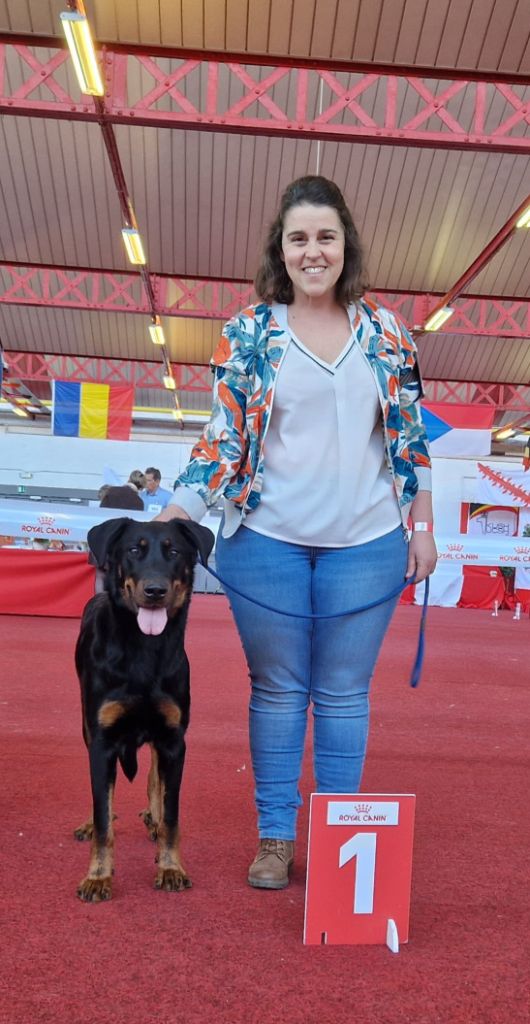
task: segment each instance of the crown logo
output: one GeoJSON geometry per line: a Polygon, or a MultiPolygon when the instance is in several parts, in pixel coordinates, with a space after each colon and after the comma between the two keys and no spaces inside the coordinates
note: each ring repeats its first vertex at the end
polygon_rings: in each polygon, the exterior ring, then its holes
{"type": "Polygon", "coordinates": [[[43,515],[38,517],[38,522],[42,525],[52,525],[54,522],[54,517],[49,515],[43,515]]]}
{"type": "Polygon", "coordinates": [[[450,543],[446,545],[448,550],[451,551],[461,552],[464,548],[463,544],[454,543],[450,543]]]}
{"type": "Polygon", "coordinates": [[[355,805],[354,804],[356,813],[361,814],[369,813],[372,808],[371,804],[360,803],[355,805]]]}
{"type": "Polygon", "coordinates": [[[515,546],[515,549],[516,553],[526,555],[526,554],[530,554],[530,547],[528,546],[515,546]]]}

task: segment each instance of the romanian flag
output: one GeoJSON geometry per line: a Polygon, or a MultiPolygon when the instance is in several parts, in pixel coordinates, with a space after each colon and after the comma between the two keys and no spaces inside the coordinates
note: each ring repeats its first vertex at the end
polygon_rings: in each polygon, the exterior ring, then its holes
{"type": "Polygon", "coordinates": [[[427,432],[431,455],[438,456],[480,457],[490,454],[492,429],[495,416],[495,408],[461,404],[431,403],[421,401],[422,418],[427,432]]]}
{"type": "Polygon", "coordinates": [[[134,386],[120,386],[92,383],[82,383],[54,380],[53,385],[52,431],[53,435],[102,439],[129,440],[131,427],[134,392],[134,386]]]}

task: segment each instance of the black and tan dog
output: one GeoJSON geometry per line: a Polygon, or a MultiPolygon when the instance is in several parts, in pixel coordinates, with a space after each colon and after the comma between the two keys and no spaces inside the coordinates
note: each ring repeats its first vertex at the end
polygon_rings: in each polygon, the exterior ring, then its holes
{"type": "Polygon", "coordinates": [[[158,844],[155,887],[176,892],[191,885],[180,860],[178,822],[180,788],[185,756],[185,733],[189,719],[190,698],[188,661],[184,648],[184,635],[197,551],[205,565],[215,539],[209,529],[186,520],[141,523],[126,517],[105,522],[89,530],[88,543],[99,565],[106,567],[105,592],[92,597],[85,608],[76,649],[76,666],[81,686],[84,739],[88,749],[93,802],[93,819],[75,831],[76,838],[93,840],[89,868],[76,893],[83,901],[94,902],[111,899],[113,866],[113,797],[118,761],[130,782],[137,772],[137,749],[145,743],[151,744],[152,760],[148,780],[148,808],[142,815],[151,836],[158,844]]]}

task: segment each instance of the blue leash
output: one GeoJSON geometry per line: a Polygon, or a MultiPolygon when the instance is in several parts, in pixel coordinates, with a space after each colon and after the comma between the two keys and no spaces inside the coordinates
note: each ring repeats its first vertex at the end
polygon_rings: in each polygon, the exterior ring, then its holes
{"type": "MultiPolygon", "coordinates": [[[[395,597],[405,590],[407,586],[414,582],[414,577],[406,581],[381,598],[370,602],[364,605],[338,613],[332,613],[316,614],[312,613],[302,614],[275,608],[243,593],[235,587],[224,580],[209,566],[202,563],[204,568],[227,590],[265,610],[293,618],[303,619],[322,620],[341,617],[369,610],[395,597]]],[[[419,630],[418,644],[410,681],[411,687],[416,688],[420,680],[424,657],[425,643],[425,630],[429,591],[429,576],[425,580],[425,591],[419,630]]]]}

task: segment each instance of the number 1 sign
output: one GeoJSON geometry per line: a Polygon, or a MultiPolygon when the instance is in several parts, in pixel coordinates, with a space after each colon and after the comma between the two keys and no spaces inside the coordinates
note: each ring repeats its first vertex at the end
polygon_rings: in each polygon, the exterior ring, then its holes
{"type": "Polygon", "coordinates": [[[305,944],[368,944],[387,943],[393,951],[398,952],[398,941],[407,942],[408,936],[415,801],[414,795],[362,794],[312,794],[311,799],[304,935],[305,944]]]}

